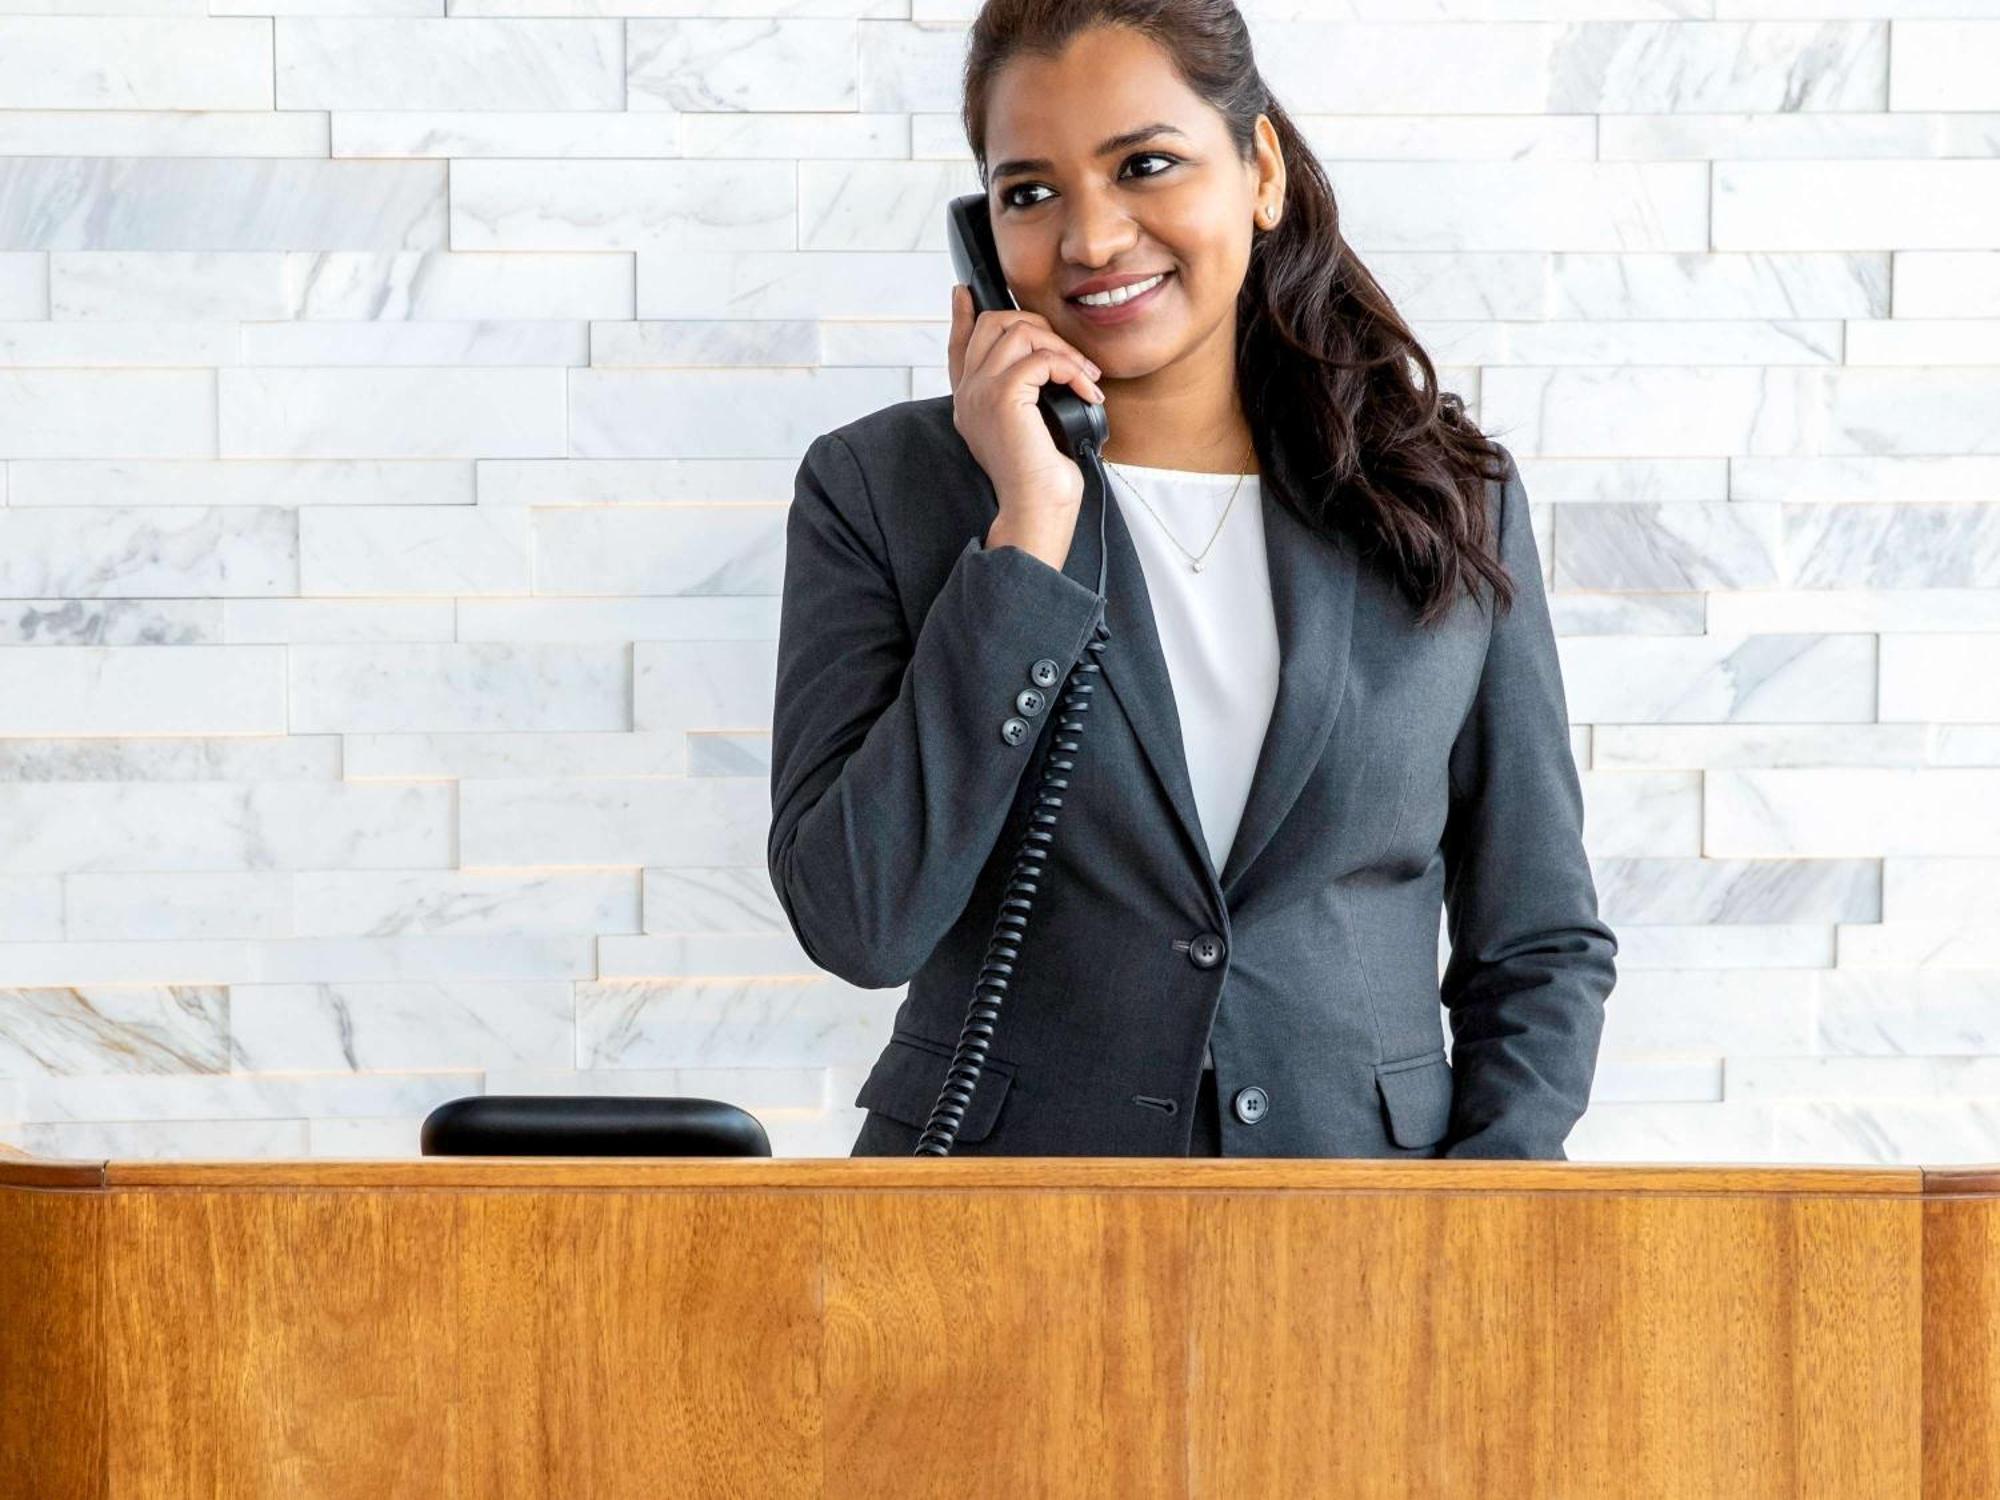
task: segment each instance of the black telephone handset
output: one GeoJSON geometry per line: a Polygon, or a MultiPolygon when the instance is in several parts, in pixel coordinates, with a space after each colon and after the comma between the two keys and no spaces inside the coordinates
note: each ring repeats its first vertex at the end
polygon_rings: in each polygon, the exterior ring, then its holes
{"type": "MultiPolygon", "coordinates": [[[[1082,732],[1109,632],[1101,613],[1084,655],[1068,674],[1055,713],[1055,728],[1044,756],[1029,830],[1023,834],[955,1053],[915,1155],[949,1155],[980,1077],[1044,866],[1082,732]]],[[[1104,406],[1086,400],[1052,380],[1043,385],[1038,404],[1057,448],[1085,468],[1085,494],[1091,494],[1090,473],[1095,470],[1098,507],[1098,595],[1106,594],[1105,516],[1110,502],[1100,449],[1109,436],[1104,406]]],[[[973,312],[1016,308],[1001,268],[985,193],[954,197],[946,211],[949,246],[958,279],[970,288],[973,312]]]]}

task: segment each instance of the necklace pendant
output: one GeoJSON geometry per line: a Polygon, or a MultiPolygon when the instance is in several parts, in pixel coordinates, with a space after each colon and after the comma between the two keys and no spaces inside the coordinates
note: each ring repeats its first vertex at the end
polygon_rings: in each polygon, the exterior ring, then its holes
{"type": "Polygon", "coordinates": [[[1205,560],[1196,560],[1191,563],[1191,567],[1192,571],[1198,573],[1204,570],[1205,566],[1205,560]]]}

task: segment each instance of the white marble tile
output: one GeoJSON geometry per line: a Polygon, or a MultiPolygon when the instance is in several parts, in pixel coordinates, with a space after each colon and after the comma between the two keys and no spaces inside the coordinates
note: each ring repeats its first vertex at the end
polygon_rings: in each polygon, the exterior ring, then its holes
{"type": "Polygon", "coordinates": [[[1834,632],[1949,632],[1968,630],[2000,632],[2000,588],[1912,587],[1900,588],[1821,588],[1712,593],[1708,598],[1707,627],[1715,634],[1834,632]]]}
{"type": "Polygon", "coordinates": [[[1983,855],[2000,846],[2000,769],[1719,769],[1706,773],[1702,847],[1705,854],[1732,857],[1819,857],[1909,855],[1983,855]]]}
{"type": "Polygon", "coordinates": [[[64,738],[0,737],[0,781],[23,783],[218,782],[337,782],[342,778],[341,747],[337,736],[289,734],[265,736],[88,736],[64,738]]]}
{"type": "Polygon", "coordinates": [[[11,464],[13,506],[258,506],[280,509],[311,505],[440,505],[473,503],[473,464],[454,460],[248,460],[170,459],[157,461],[93,460],[19,461],[11,464]]]}
{"type": "Polygon", "coordinates": [[[593,1069],[728,1067],[789,1067],[872,1061],[886,1039],[880,994],[857,990],[827,976],[794,980],[714,978],[680,981],[578,983],[576,987],[577,1067],[593,1069]]]}
{"type": "Polygon", "coordinates": [[[1601,916],[1616,928],[1626,924],[1760,924],[1866,922],[1880,921],[1883,909],[1881,862],[1874,860],[1730,860],[1693,858],[1609,858],[1592,863],[1601,916]]]}
{"type": "MultiPolygon", "coordinates": [[[[615,158],[659,158],[679,155],[679,120],[673,113],[628,114],[613,110],[589,111],[503,107],[473,111],[390,107],[375,110],[341,109],[331,115],[330,150],[322,153],[338,158],[602,157],[615,158]]],[[[249,3],[270,4],[273,0],[245,0],[249,3]]]]}
{"type": "Polygon", "coordinates": [[[1937,969],[1909,971],[1886,969],[1837,969],[1826,974],[1813,1038],[1809,1045],[1768,1050],[1867,1056],[1933,1055],[1946,1056],[2000,1054],[2000,971],[1937,969]]]}
{"type": "Polygon", "coordinates": [[[1591,857],[1691,856],[1705,852],[1701,841],[1702,793],[1700,773],[1691,771],[1588,771],[1579,773],[1584,805],[1583,841],[1591,857]]]}
{"type": "MultiPolygon", "coordinates": [[[[906,397],[907,377],[895,370],[761,370],[757,371],[590,369],[569,374],[566,454],[595,459],[679,456],[694,458],[757,458],[800,453],[818,433],[906,397]]],[[[493,453],[491,457],[519,456],[519,449],[493,453]]]]}
{"type": "Polygon", "coordinates": [[[1607,1103],[1717,1102],[1723,1098],[1723,1060],[1717,1057],[1666,1053],[1600,1055],[1592,1081],[1590,1099],[1592,1109],[1607,1103]]]}
{"type": "Polygon", "coordinates": [[[1917,725],[1809,724],[1762,725],[1600,724],[1592,730],[1592,767],[1601,770],[1663,770],[1720,767],[1905,767],[1925,761],[1929,733],[1917,725]]]}
{"type": "Polygon", "coordinates": [[[1510,250],[1680,252],[1708,249],[1708,166],[1701,163],[1494,163],[1358,162],[1343,165],[1339,185],[1343,232],[1365,256],[1381,251],[1510,250]]]}
{"type": "Polygon", "coordinates": [[[231,458],[455,458],[555,456],[566,452],[565,370],[494,368],[266,368],[217,371],[221,455],[231,458]]]}
{"type": "Polygon", "coordinates": [[[90,366],[100,368],[165,368],[238,364],[240,341],[236,325],[215,321],[171,321],[67,324],[44,321],[0,322],[0,367],[23,370],[68,366],[90,366]]]}
{"type": "Polygon", "coordinates": [[[1676,638],[1570,637],[1557,640],[1568,711],[1573,720],[1625,724],[1790,722],[1805,723],[1865,723],[1876,718],[1876,638],[1865,634],[1715,636],[1676,638]]]}
{"type": "Polygon", "coordinates": [[[226,986],[208,983],[171,984],[154,981],[90,983],[72,979],[44,986],[17,986],[4,991],[6,1025],[0,1027],[0,1076],[27,1078],[48,1075],[110,1074],[128,1078],[145,1075],[225,1072],[231,1067],[228,1043],[229,994],[226,986]]]}
{"type": "Polygon", "coordinates": [[[782,591],[786,509],[781,506],[756,504],[695,505],[652,508],[543,508],[532,512],[535,593],[573,596],[599,594],[614,596],[666,595],[779,597],[782,591]]]}
{"type": "Polygon", "coordinates": [[[240,251],[100,250],[64,250],[49,255],[50,315],[67,322],[166,319],[270,319],[288,316],[283,257],[275,252],[240,251]]]}
{"type": "Polygon", "coordinates": [[[1563,254],[1547,266],[1546,315],[1565,318],[1694,319],[1887,317],[1891,304],[1891,256],[1884,252],[1721,252],[1705,247],[1690,253],[1563,254]]]}
{"type": "Polygon", "coordinates": [[[1971,20],[1909,18],[1895,25],[1894,48],[1890,55],[1889,100],[1893,110],[2000,111],[2000,85],[1994,81],[2000,70],[2000,28],[1989,19],[1971,20]]]}
{"type": "Polygon", "coordinates": [[[1881,642],[1881,720],[2000,724],[2000,629],[1980,634],[1885,635],[1881,642]]]}
{"type": "Polygon", "coordinates": [[[590,363],[588,325],[548,320],[355,323],[303,322],[246,325],[240,332],[241,359],[230,363],[277,366],[534,366],[584,367],[590,363]]]}
{"type": "Polygon", "coordinates": [[[0,844],[0,872],[71,872],[88,870],[239,871],[262,869],[365,869],[448,867],[452,859],[452,788],[432,783],[377,786],[275,781],[113,782],[0,784],[0,824],[9,830],[0,844]]]}
{"type": "Polygon", "coordinates": [[[2000,922],[2000,858],[1952,858],[1890,857],[1883,862],[1883,920],[1894,922],[2000,922]]]}
{"type": "Polygon", "coordinates": [[[1834,924],[1805,921],[1796,923],[1647,925],[1628,922],[1616,928],[1620,946],[1616,962],[1621,973],[1651,970],[1691,971],[1705,969],[1740,971],[1828,968],[1836,962],[1834,924]]]}
{"type": "Polygon", "coordinates": [[[48,267],[49,256],[36,252],[0,250],[0,317],[13,318],[49,316],[48,267]]]}
{"type": "Polygon", "coordinates": [[[619,253],[480,253],[439,249],[430,251],[293,253],[283,259],[291,317],[346,321],[629,318],[635,314],[633,256],[619,253]]]}
{"type": "Polygon", "coordinates": [[[1786,1160],[1809,1164],[1931,1166],[1990,1163],[2000,1158],[2000,1102],[1988,1100],[1953,1101],[1947,1104],[1826,1101],[1773,1107],[1773,1146],[1786,1160]]]}
{"type": "MultiPolygon", "coordinates": [[[[16,249],[202,252],[295,250],[414,251],[443,248],[447,243],[445,163],[424,161],[342,161],[72,156],[0,159],[0,244],[16,249]]],[[[202,23],[251,25],[263,32],[267,21],[202,23]]]]}
{"type": "Polygon", "coordinates": [[[687,741],[686,734],[576,733],[526,730],[488,734],[352,734],[345,736],[347,780],[412,781],[448,778],[464,780],[551,779],[574,776],[678,776],[686,773],[687,741]]]}
{"type": "Polygon", "coordinates": [[[1765,588],[1779,581],[1780,512],[1778,506],[1743,503],[1594,504],[1563,504],[1557,512],[1554,581],[1558,589],[1725,590],[1765,588]]]}
{"type": "MultiPolygon", "coordinates": [[[[0,156],[294,157],[325,158],[328,153],[328,116],[310,111],[287,112],[226,108],[198,109],[22,109],[8,109],[0,118],[0,156]]],[[[211,16],[225,13],[219,5],[207,12],[211,16]]],[[[83,0],[103,10],[100,0],[83,0]]],[[[18,12],[26,7],[13,3],[8,8],[18,12]]]]}
{"type": "Polygon", "coordinates": [[[636,934],[640,929],[640,882],[635,871],[453,871],[301,872],[289,878],[295,898],[292,936],[462,934],[636,934]]]}
{"type": "Polygon", "coordinates": [[[116,647],[76,646],[60,651],[0,651],[0,735],[54,735],[283,734],[287,730],[284,650],[270,646],[210,644],[192,647],[116,647]]]}
{"type": "Polygon", "coordinates": [[[1716,1165],[1734,1163],[1770,1164],[1782,1160],[1774,1140],[1771,1106],[1757,1103],[1719,1102],[1612,1102],[1593,1104],[1575,1125],[1564,1146],[1569,1160],[1632,1164],[1651,1163],[1716,1165]]]}
{"type": "Polygon", "coordinates": [[[771,885],[767,867],[654,868],[643,871],[644,931],[650,934],[677,932],[789,932],[789,923],[771,885]]]}
{"type": "MultiPolygon", "coordinates": [[[[241,872],[119,873],[80,872],[63,877],[65,924],[62,936],[73,942],[277,938],[294,936],[291,872],[247,871],[241,872]]],[[[380,880],[372,871],[361,879],[380,880]]]]}
{"type": "MultiPolygon", "coordinates": [[[[1883,453],[1828,456],[1746,456],[1731,461],[1727,497],[1742,502],[1776,502],[1801,505],[1843,502],[1942,504],[1990,500],[2000,483],[2000,455],[1966,454],[1883,453]]],[[[1898,316],[1909,316],[1902,309],[1904,286],[1900,274],[1897,283],[1898,316]]]]}
{"type": "Polygon", "coordinates": [[[846,364],[864,363],[853,359],[822,360],[820,325],[812,320],[717,320],[594,322],[590,328],[590,365],[594,368],[705,365],[732,366],[846,364]]]}
{"type": "MultiPolygon", "coordinates": [[[[901,159],[931,155],[912,139],[917,134],[911,117],[897,112],[819,112],[784,108],[758,111],[690,112],[677,116],[679,153],[688,158],[765,158],[774,157],[855,159],[874,158],[901,159]]],[[[970,157],[954,117],[957,154],[970,157]]],[[[794,17],[805,12],[796,4],[787,10],[794,17]]],[[[648,114],[634,117],[642,120],[660,117],[648,114]]]]}
{"type": "Polygon", "coordinates": [[[459,864],[466,868],[485,866],[671,865],[758,864],[766,859],[770,788],[759,779],[659,777],[564,780],[526,778],[467,781],[460,786],[459,864]]]}
{"type": "Polygon", "coordinates": [[[377,1115],[395,1111],[423,1112],[452,1097],[471,1091],[466,1072],[406,1073],[367,1076],[297,1076],[226,1074],[197,1074],[132,1078],[115,1076],[37,1078],[24,1082],[21,1098],[24,1122],[43,1123],[143,1120],[167,1125],[190,1120],[282,1120],[320,1116],[377,1115]]]}
{"type": "Polygon", "coordinates": [[[223,640],[223,600],[83,599],[12,599],[0,604],[0,645],[58,647],[80,645],[122,646],[143,645],[189,645],[223,640]]]}
{"type": "MultiPolygon", "coordinates": [[[[232,1051],[240,1071],[364,1073],[392,1069],[467,1069],[571,1066],[574,1060],[576,1028],[571,983],[559,976],[536,978],[498,974],[475,979],[420,976],[374,980],[309,980],[277,984],[240,984],[233,987],[229,1014],[232,1051]]],[[[474,1074],[461,1093],[481,1092],[474,1074]]]]}
{"type": "Polygon", "coordinates": [[[202,508],[189,506],[82,509],[24,507],[0,508],[0,598],[33,599],[116,597],[197,598],[291,595],[297,590],[296,524],[291,512],[269,507],[202,508]]]}
{"type": "MultiPolygon", "coordinates": [[[[0,942],[47,942],[60,940],[64,934],[64,888],[61,878],[50,875],[23,875],[19,876],[0,876],[0,942]]],[[[4,1014],[4,1001],[0,1001],[0,1014],[4,1014]]],[[[0,1108],[0,1117],[5,1117],[6,1111],[0,1108]]]]}
{"type": "Polygon", "coordinates": [[[451,162],[450,245],[457,251],[572,251],[727,252],[790,249],[796,245],[796,166],[791,162],[669,160],[484,160],[473,158],[451,162]]]}
{"type": "Polygon", "coordinates": [[[301,591],[320,596],[525,594],[529,589],[529,513],[524,507],[470,506],[307,507],[299,511],[301,591]]]}
{"type": "Polygon", "coordinates": [[[1714,163],[1712,246],[1724,250],[1880,250],[1988,248],[2000,241],[2000,161],[1896,160],[1809,162],[1722,161],[1714,163]]]}
{"type": "Polygon", "coordinates": [[[939,251],[947,246],[944,211],[952,197],[981,190],[979,179],[970,161],[802,162],[799,168],[799,248],[811,252],[900,251],[939,251]]]}
{"type": "Polygon", "coordinates": [[[371,18],[280,16],[274,20],[276,43],[276,107],[282,110],[412,110],[475,111],[487,109],[617,110],[625,105],[621,25],[617,21],[574,19],[371,18]]]}
{"type": "Polygon", "coordinates": [[[504,505],[663,504],[696,501],[739,500],[788,504],[793,497],[798,456],[758,458],[565,459],[481,460],[477,466],[479,503],[504,505]]]}
{"type": "Polygon", "coordinates": [[[448,599],[234,600],[224,602],[224,638],[236,642],[268,642],[285,644],[391,642],[444,643],[455,639],[455,603],[448,599]]]}
{"type": "Polygon", "coordinates": [[[695,17],[667,19],[633,18],[625,27],[627,109],[702,112],[782,110],[852,111],[859,99],[857,25],[853,20],[787,16],[755,19],[695,17]]]}
{"type": "Polygon", "coordinates": [[[1953,921],[1931,920],[1898,921],[1866,926],[1842,926],[1839,930],[1839,964],[1851,968],[1887,968],[1903,971],[1923,969],[1947,969],[2000,970],[2000,922],[1989,918],[1968,925],[1953,921]]]}
{"type": "Polygon", "coordinates": [[[1802,1054],[1814,1050],[1815,1000],[1824,981],[1838,971],[1821,968],[1693,968],[1680,972],[1665,969],[1625,968],[1621,946],[1618,981],[1605,1003],[1605,1021],[1601,1044],[1604,1053],[1673,1051],[1725,1055],[1745,1054],[1772,1055],[1802,1054]]]}
{"type": "Polygon", "coordinates": [[[552,642],[538,644],[362,645],[312,644],[289,649],[291,726],[294,732],[520,731],[617,730],[631,728],[630,652],[619,646],[552,642]]]}
{"type": "Polygon", "coordinates": [[[21,1148],[38,1157],[98,1160],[226,1161],[249,1160],[291,1161],[306,1156],[309,1121],[302,1119],[285,1120],[153,1121],[83,1122],[21,1125],[16,1136],[21,1148]]]}
{"type": "Polygon", "coordinates": [[[776,688],[777,641],[772,639],[634,644],[634,727],[648,732],[755,726],[768,729],[776,688]]]}
{"type": "MultiPolygon", "coordinates": [[[[739,253],[654,250],[641,243],[636,249],[638,317],[651,319],[758,318],[930,318],[949,327],[952,268],[946,252],[801,252],[746,249],[739,253]]],[[[785,221],[790,226],[794,212],[788,208],[785,221]]]]}
{"type": "Polygon", "coordinates": [[[1801,505],[1784,507],[1784,547],[1788,565],[1787,582],[1801,588],[1992,588],[2000,577],[2000,503],[1963,505],[1801,505]]]}
{"type": "Polygon", "coordinates": [[[1724,1064],[1729,1098],[1844,1101],[1879,1100],[1915,1102],[1953,1096],[2000,1098],[2000,1057],[1732,1057],[1724,1064]]]}
{"type": "Polygon", "coordinates": [[[1985,317],[2000,316],[2000,255],[1988,248],[1959,251],[1902,250],[1896,253],[1896,311],[1898,316],[1931,318],[1985,317]]]}
{"type": "Polygon", "coordinates": [[[1801,113],[1744,111],[1731,113],[1664,113],[1599,117],[1600,157],[1605,160],[1842,159],[1984,156],[1990,152],[1989,128],[1982,115],[1908,112],[1801,113]]]}
{"type": "Polygon", "coordinates": [[[0,15],[0,96],[10,109],[77,110],[270,110],[273,106],[271,24],[259,18],[225,19],[206,16],[0,15]]]}
{"type": "MultiPolygon", "coordinates": [[[[0,450],[11,458],[161,458],[210,457],[216,454],[217,380],[222,372],[200,369],[0,369],[0,450]]],[[[0,214],[4,214],[5,184],[0,179],[0,214]]]]}

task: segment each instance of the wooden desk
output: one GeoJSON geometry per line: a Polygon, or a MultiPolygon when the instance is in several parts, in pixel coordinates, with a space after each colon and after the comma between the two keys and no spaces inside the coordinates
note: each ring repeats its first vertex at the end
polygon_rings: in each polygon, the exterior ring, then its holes
{"type": "Polygon", "coordinates": [[[2000,1168],[1772,1168],[1551,1163],[1079,1158],[650,1160],[433,1158],[384,1162],[0,1162],[0,1492],[10,1500],[487,1500],[850,1497],[1376,1497],[1990,1500],[2000,1493],[2000,1168]]]}

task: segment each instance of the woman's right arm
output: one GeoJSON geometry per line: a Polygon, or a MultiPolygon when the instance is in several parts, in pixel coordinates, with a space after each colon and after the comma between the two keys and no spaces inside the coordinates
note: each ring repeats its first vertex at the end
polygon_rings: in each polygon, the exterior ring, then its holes
{"type": "Polygon", "coordinates": [[[815,438],[799,465],[788,519],[771,747],[772,820],[766,853],[774,890],[803,949],[818,966],[865,989],[906,983],[962,913],[993,847],[1062,685],[1101,615],[1105,598],[1021,546],[966,542],[911,643],[866,481],[850,446],[834,432],[815,438]],[[1053,660],[1058,676],[1039,715],[1024,715],[1016,701],[1042,659],[1053,660]],[[1016,745],[1003,738],[1001,725],[1012,716],[1026,719],[1030,730],[1016,745]]]}

